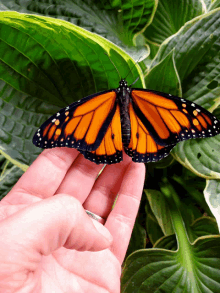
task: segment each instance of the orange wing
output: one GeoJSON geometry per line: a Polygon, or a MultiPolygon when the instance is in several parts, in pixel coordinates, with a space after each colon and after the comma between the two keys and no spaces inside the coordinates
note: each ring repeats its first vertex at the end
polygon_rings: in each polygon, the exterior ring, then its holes
{"type": "Polygon", "coordinates": [[[167,156],[175,145],[166,146],[166,147],[158,145],[151,136],[149,132],[134,111],[132,104],[130,102],[129,109],[129,113],[131,125],[131,137],[130,142],[127,148],[125,148],[125,152],[131,157],[134,162],[155,162],[167,156]]]}
{"type": "Polygon", "coordinates": [[[71,147],[88,152],[102,150],[103,142],[108,132],[109,126],[112,122],[113,117],[116,117],[116,109],[117,105],[116,100],[116,92],[111,90],[95,94],[84,98],[77,102],[72,104],[67,107],[62,109],[57,113],[51,117],[38,129],[33,138],[33,143],[40,148],[49,148],[66,146],[71,147]]]}
{"type": "Polygon", "coordinates": [[[84,156],[86,158],[96,163],[97,164],[113,164],[122,161],[122,137],[121,130],[120,113],[119,104],[118,106],[117,104],[115,113],[109,126],[103,138],[99,147],[94,151],[89,152],[87,151],[79,150],[84,156]]]}
{"type": "Polygon", "coordinates": [[[132,89],[131,94],[133,108],[135,113],[138,117],[149,134],[156,143],[161,146],[167,146],[175,144],[186,139],[202,137],[210,137],[220,133],[220,121],[208,111],[196,104],[181,98],[167,94],[159,92],[147,90],[132,89]]]}

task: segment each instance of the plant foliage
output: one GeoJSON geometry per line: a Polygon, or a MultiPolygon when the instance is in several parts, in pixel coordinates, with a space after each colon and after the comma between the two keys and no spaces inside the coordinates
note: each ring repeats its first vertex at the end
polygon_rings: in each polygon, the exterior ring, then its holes
{"type": "MultiPolygon", "coordinates": [[[[4,197],[40,152],[32,143],[32,138],[36,130],[44,121],[61,108],[90,94],[103,90],[117,87],[120,78],[117,71],[106,55],[108,54],[122,77],[128,75],[127,79],[130,84],[139,76],[140,78],[134,87],[145,87],[181,96],[197,103],[220,117],[220,1],[202,0],[149,0],[128,1],[55,0],[0,0],[0,179],[0,198],[4,197]]],[[[173,150],[170,156],[160,162],[147,164],[147,173],[141,205],[123,267],[121,292],[168,292],[199,292],[220,292],[220,238],[219,234],[220,220],[220,135],[211,138],[191,140],[179,143],[173,150]]]]}

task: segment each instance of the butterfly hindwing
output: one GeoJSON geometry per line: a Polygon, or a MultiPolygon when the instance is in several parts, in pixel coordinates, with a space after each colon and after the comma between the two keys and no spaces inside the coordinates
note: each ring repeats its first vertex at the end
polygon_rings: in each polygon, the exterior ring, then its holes
{"type": "Polygon", "coordinates": [[[136,114],[149,132],[155,142],[162,146],[166,146],[178,143],[178,142],[192,138],[209,137],[216,135],[220,133],[220,122],[210,113],[199,105],[178,97],[156,91],[137,89],[132,89],[131,94],[133,107],[136,114]]]}
{"type": "Polygon", "coordinates": [[[67,107],[62,109],[57,113],[49,118],[38,130],[33,137],[33,143],[37,146],[42,148],[63,147],[61,146],[73,147],[79,150],[90,151],[96,150],[100,145],[116,111],[116,92],[111,90],[95,94],[82,99],[78,102],[73,103],[67,107]]]}
{"type": "Polygon", "coordinates": [[[122,137],[121,130],[120,113],[120,109],[118,104],[117,104],[115,113],[109,126],[99,146],[96,150],[91,152],[80,150],[79,150],[84,156],[86,158],[91,161],[95,162],[97,164],[113,164],[122,161],[122,137]]]}
{"type": "Polygon", "coordinates": [[[155,162],[167,156],[175,145],[165,146],[161,146],[156,143],[146,128],[143,124],[140,119],[136,114],[131,103],[129,105],[129,113],[131,125],[131,137],[130,142],[127,148],[125,148],[125,152],[131,157],[134,162],[155,162]]]}

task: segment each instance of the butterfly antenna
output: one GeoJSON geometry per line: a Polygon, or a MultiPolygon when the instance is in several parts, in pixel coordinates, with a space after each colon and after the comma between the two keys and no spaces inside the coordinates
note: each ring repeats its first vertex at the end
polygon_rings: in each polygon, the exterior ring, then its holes
{"type": "Polygon", "coordinates": [[[107,53],[103,53],[108,56],[109,59],[115,68],[121,80],[122,78],[117,68],[107,53]]]}
{"type": "Polygon", "coordinates": [[[137,77],[135,81],[128,87],[130,87],[136,83],[139,79],[141,77],[137,77]]]}
{"type": "MultiPolygon", "coordinates": [[[[140,58],[134,63],[136,64],[133,64],[133,65],[128,73],[124,79],[128,78],[127,77],[133,69],[135,66],[139,61],[142,57],[138,57],[140,58]]],[[[135,80],[135,82],[136,82],[136,81],[135,80]]],[[[134,84],[134,83],[133,82],[133,84],[134,84]]]]}

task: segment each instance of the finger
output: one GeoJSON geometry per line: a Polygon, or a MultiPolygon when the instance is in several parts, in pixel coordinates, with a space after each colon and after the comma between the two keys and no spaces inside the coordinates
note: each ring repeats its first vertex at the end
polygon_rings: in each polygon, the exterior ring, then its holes
{"type": "Polygon", "coordinates": [[[106,228],[97,222],[91,220],[85,212],[78,200],[68,195],[56,195],[54,196],[29,206],[14,214],[0,223],[1,235],[8,235],[0,238],[0,263],[4,263],[8,265],[16,259],[16,263],[21,263],[28,266],[21,271],[33,271],[33,267],[36,267],[36,261],[40,263],[42,255],[46,256],[63,246],[68,249],[74,249],[80,251],[99,251],[107,248],[111,243],[112,237],[106,228]]]}
{"type": "Polygon", "coordinates": [[[8,195],[7,200],[11,194],[24,193],[29,193],[32,195],[37,196],[41,198],[46,198],[50,196],[54,195],[69,168],[79,154],[77,150],[65,147],[61,148],[47,149],[41,153],[28,169],[19,180],[8,195]]]}
{"type": "Polygon", "coordinates": [[[71,195],[78,199],[81,203],[83,203],[87,197],[90,192],[99,173],[103,167],[104,165],[102,164],[98,165],[84,158],[83,155],[81,155],[77,157],[77,158],[73,163],[66,174],[65,177],[56,192],[57,193],[63,193],[71,195]]]}
{"type": "Polygon", "coordinates": [[[112,209],[115,199],[118,193],[123,179],[124,173],[127,167],[131,163],[131,158],[124,153],[123,154],[123,161],[117,164],[106,166],[96,181],[93,187],[91,192],[86,200],[83,205],[85,209],[105,219],[106,219],[112,209]]]}
{"type": "Polygon", "coordinates": [[[109,230],[113,237],[114,241],[111,247],[111,250],[121,263],[122,263],[127,250],[133,228],[137,214],[142,194],[145,176],[145,165],[137,163],[131,162],[128,167],[124,175],[123,180],[118,196],[116,203],[107,220],[105,226],[109,230]]]}

